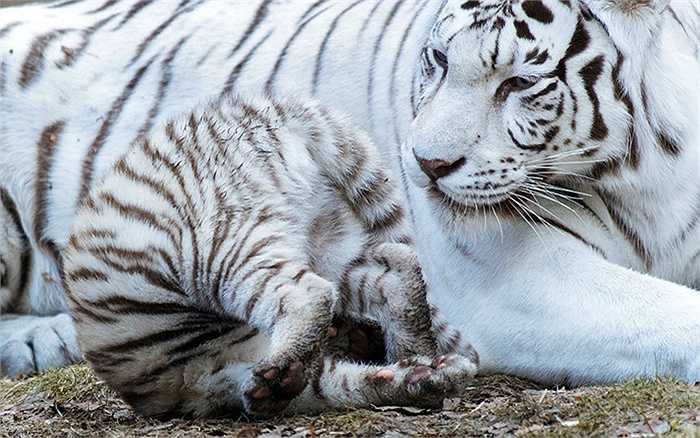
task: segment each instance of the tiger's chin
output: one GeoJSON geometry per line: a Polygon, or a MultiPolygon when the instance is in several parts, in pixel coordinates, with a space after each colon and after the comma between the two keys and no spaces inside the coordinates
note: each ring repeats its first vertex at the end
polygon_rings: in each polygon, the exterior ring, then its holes
{"type": "Polygon", "coordinates": [[[436,185],[431,185],[427,191],[429,198],[443,209],[448,210],[461,216],[466,217],[480,216],[485,213],[492,214],[506,214],[511,211],[512,198],[516,191],[512,189],[495,191],[453,193],[442,190],[436,185]]]}

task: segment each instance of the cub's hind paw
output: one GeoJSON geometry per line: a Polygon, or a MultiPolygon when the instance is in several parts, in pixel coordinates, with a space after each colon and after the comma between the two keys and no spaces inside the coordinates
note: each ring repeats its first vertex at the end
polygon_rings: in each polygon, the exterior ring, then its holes
{"type": "Polygon", "coordinates": [[[277,366],[268,364],[260,365],[253,370],[252,377],[244,392],[244,400],[246,411],[254,415],[265,416],[273,415],[281,412],[287,407],[291,400],[298,396],[303,391],[307,384],[304,364],[300,361],[296,361],[284,366],[277,366]]]}

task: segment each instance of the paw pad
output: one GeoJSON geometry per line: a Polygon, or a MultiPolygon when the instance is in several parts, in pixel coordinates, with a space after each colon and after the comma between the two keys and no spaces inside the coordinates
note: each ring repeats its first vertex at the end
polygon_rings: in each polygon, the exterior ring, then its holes
{"type": "Polygon", "coordinates": [[[307,382],[303,362],[295,361],[286,367],[268,366],[259,366],[253,373],[253,381],[250,388],[244,394],[247,404],[248,411],[254,414],[266,415],[278,413],[284,410],[292,399],[299,395],[305,389],[307,382]]]}

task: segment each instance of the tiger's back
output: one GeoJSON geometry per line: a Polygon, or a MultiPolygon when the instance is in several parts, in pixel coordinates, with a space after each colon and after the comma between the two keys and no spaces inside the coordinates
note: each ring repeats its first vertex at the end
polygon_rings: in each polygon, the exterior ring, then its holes
{"type": "MultiPolygon", "coordinates": [[[[182,109],[195,106],[203,96],[222,95],[237,89],[282,92],[291,90],[300,95],[313,95],[349,114],[360,128],[370,128],[369,114],[376,114],[376,125],[391,127],[376,131],[393,142],[396,120],[402,118],[406,124],[409,111],[369,111],[375,102],[386,107],[390,100],[398,107],[394,89],[403,103],[409,99],[413,59],[396,60],[391,70],[402,74],[392,83],[373,80],[380,53],[389,54],[400,45],[422,41],[431,12],[426,2],[395,9],[393,4],[342,0],[323,2],[304,0],[290,3],[266,1],[245,2],[234,0],[219,2],[160,0],[151,2],[86,0],[81,2],[65,1],[3,9],[0,19],[0,169],[0,180],[17,206],[34,255],[27,272],[31,304],[14,312],[48,314],[67,309],[60,286],[60,249],[66,246],[72,215],[97,178],[123,153],[124,145],[146,134],[182,109]],[[390,12],[393,24],[406,30],[400,40],[377,20],[390,12]],[[325,33],[310,31],[324,27],[325,33]]],[[[393,156],[392,143],[382,141],[384,154],[393,156]]]]}

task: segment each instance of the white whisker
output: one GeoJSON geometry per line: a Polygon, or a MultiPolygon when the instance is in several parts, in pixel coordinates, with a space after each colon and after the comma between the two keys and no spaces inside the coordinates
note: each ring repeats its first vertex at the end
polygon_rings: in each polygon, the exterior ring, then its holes
{"type": "Polygon", "coordinates": [[[523,220],[533,231],[542,245],[546,248],[544,241],[534,225],[525,217],[523,211],[528,209],[521,203],[517,201],[515,197],[512,197],[511,200],[513,203],[514,209],[523,220]]]}
{"type": "MultiPolygon", "coordinates": [[[[525,188],[534,196],[543,198],[555,203],[566,209],[572,213],[579,218],[579,220],[583,221],[583,219],[576,210],[567,205],[560,201],[555,198],[550,197],[551,192],[548,191],[540,187],[534,186],[529,186],[525,188]]],[[[540,205],[546,211],[560,221],[562,220],[556,216],[540,205]]]]}

